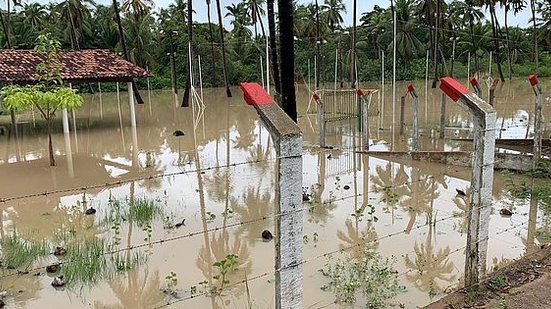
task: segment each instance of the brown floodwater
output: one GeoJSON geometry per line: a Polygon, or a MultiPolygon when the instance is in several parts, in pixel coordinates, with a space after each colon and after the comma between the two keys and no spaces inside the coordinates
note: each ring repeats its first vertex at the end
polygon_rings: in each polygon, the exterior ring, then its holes
{"type": "MultiPolygon", "coordinates": [[[[0,291],[7,291],[5,300],[10,308],[156,308],[170,303],[175,308],[274,308],[274,242],[263,242],[261,232],[275,228],[275,153],[270,135],[252,108],[244,104],[240,90],[233,87],[234,98],[226,98],[224,89],[204,89],[204,109],[181,108],[170,91],[142,92],[146,103],[136,106],[137,128],[131,129],[126,92],[120,94],[120,109],[116,93],[86,95],[86,103],[70,119],[71,133],[64,135],[58,118],[53,138],[57,167],[48,167],[47,138],[42,121],[30,112],[20,115],[19,140],[0,134],[0,233],[3,240],[17,238],[27,243],[47,242],[49,253],[58,245],[68,245],[69,234],[79,243],[102,240],[107,245],[100,255],[109,264],[114,256],[128,262],[129,267],[115,267],[115,271],[89,270],[94,280],[72,280],[63,288],[52,288],[52,275],[46,273],[44,267],[59,260],[51,254],[45,254],[15,266],[5,264],[6,248],[2,248],[0,291]],[[203,291],[200,282],[217,286],[219,269],[212,265],[230,254],[237,254],[237,270],[228,274],[228,282],[219,295],[190,297],[192,290],[203,291]],[[113,216],[116,207],[137,201],[150,200],[158,206],[156,214],[141,220],[131,214],[113,216]],[[89,206],[98,211],[93,215],[83,214],[89,206]],[[185,131],[185,136],[173,136],[175,130],[185,131]]],[[[412,309],[427,304],[460,285],[464,268],[464,248],[466,241],[466,203],[455,192],[469,186],[470,169],[416,161],[397,160],[354,153],[360,139],[355,118],[328,124],[326,141],[334,150],[320,149],[315,104],[310,104],[308,88],[302,85],[297,92],[300,126],[304,133],[303,186],[314,202],[305,204],[304,221],[304,308],[336,307],[334,293],[320,289],[329,281],[320,270],[337,260],[355,259],[361,253],[356,244],[363,243],[394,261],[399,281],[406,289],[389,303],[412,309]]],[[[549,230],[547,215],[536,203],[511,197],[509,187],[530,180],[496,171],[487,255],[487,270],[492,270],[534,249],[539,242],[537,235],[549,230]],[[514,209],[513,217],[501,217],[498,210],[505,206],[514,209]]],[[[531,135],[531,117],[534,106],[534,94],[526,80],[515,80],[498,86],[495,103],[501,138],[524,138],[531,135]]],[[[403,136],[393,133],[392,101],[391,85],[386,85],[383,105],[381,91],[372,100],[381,113],[370,118],[371,150],[409,150],[412,102],[406,98],[406,130],[403,136]]],[[[424,81],[414,83],[419,94],[421,139],[420,150],[471,150],[470,143],[438,139],[440,112],[440,91],[430,89],[425,97],[424,81]]],[[[447,100],[447,137],[470,137],[471,119],[467,113],[447,100]]],[[[549,137],[551,112],[547,100],[544,107],[545,137],[549,137]]],[[[397,86],[398,99],[405,91],[405,82],[397,86]]],[[[378,83],[367,83],[364,88],[381,89],[378,83]]],[[[366,307],[360,296],[352,307],[366,307]]],[[[6,126],[10,118],[0,115],[0,125],[6,126]]],[[[542,81],[547,98],[549,87],[542,81]]]]}

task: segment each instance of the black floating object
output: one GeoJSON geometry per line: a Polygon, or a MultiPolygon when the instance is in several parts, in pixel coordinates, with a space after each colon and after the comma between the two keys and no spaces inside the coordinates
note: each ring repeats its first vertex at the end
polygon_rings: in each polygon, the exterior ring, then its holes
{"type": "Polygon", "coordinates": [[[350,186],[349,185],[345,185],[343,186],[344,190],[349,190],[350,188],[350,186]]]}
{"type": "Polygon", "coordinates": [[[268,230],[264,230],[262,233],[262,239],[265,241],[270,241],[274,238],[273,237],[272,233],[268,230]]]}
{"type": "Polygon", "coordinates": [[[63,287],[65,284],[64,276],[62,275],[58,276],[56,276],[53,280],[51,284],[54,287],[63,287]]]}
{"type": "Polygon", "coordinates": [[[89,208],[85,211],[86,216],[87,215],[92,215],[96,213],[96,209],[95,209],[92,207],[91,207],[89,208]]]}
{"type": "Polygon", "coordinates": [[[466,196],[466,194],[463,190],[459,189],[456,189],[457,195],[460,196],[466,196]]]}
{"type": "Polygon", "coordinates": [[[501,209],[499,213],[501,214],[499,215],[506,216],[512,216],[513,213],[508,209],[504,208],[502,209],[501,209]]]}
{"type": "Polygon", "coordinates": [[[29,274],[29,271],[25,270],[19,270],[17,271],[18,275],[24,275],[29,274]]]}
{"type": "Polygon", "coordinates": [[[330,153],[327,157],[327,159],[331,159],[332,157],[332,156],[330,153]]]}
{"type": "Polygon", "coordinates": [[[175,228],[180,228],[181,226],[185,226],[185,219],[186,221],[185,217],[181,222],[175,224],[175,228]]]}
{"type": "Polygon", "coordinates": [[[52,264],[47,266],[46,267],[46,272],[49,273],[55,273],[59,271],[60,267],[60,265],[58,264],[52,264]]]}
{"type": "Polygon", "coordinates": [[[173,132],[173,136],[174,136],[178,137],[183,136],[185,135],[183,131],[179,130],[177,130],[173,132]]]}
{"type": "Polygon", "coordinates": [[[66,249],[60,246],[57,246],[54,251],[53,254],[56,256],[62,256],[66,254],[66,249]]]}
{"type": "Polygon", "coordinates": [[[307,202],[311,200],[310,199],[309,195],[305,192],[303,192],[302,196],[302,200],[303,202],[307,202]]]}

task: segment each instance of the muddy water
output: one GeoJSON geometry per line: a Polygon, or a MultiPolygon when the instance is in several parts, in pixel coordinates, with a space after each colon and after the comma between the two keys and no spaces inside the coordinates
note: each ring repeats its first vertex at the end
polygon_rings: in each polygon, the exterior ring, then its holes
{"type": "MultiPolygon", "coordinates": [[[[46,274],[44,267],[61,259],[47,253],[17,266],[2,264],[0,288],[8,293],[6,300],[11,308],[89,308],[152,308],[171,303],[174,308],[274,308],[274,243],[261,241],[263,229],[274,230],[275,156],[270,137],[253,110],[242,102],[240,91],[236,87],[233,99],[226,99],[222,89],[205,90],[205,110],[180,108],[170,92],[151,92],[151,102],[137,107],[137,129],[130,128],[126,93],[120,95],[120,110],[116,94],[104,94],[100,103],[98,95],[87,96],[85,105],[76,111],[76,129],[64,137],[59,120],[53,140],[58,166],[49,169],[47,158],[47,136],[40,131],[44,124],[29,113],[21,116],[22,137],[17,141],[5,135],[0,136],[0,197],[7,199],[0,204],[2,239],[15,236],[29,243],[47,240],[50,252],[56,245],[68,245],[70,235],[79,242],[103,240],[108,244],[101,255],[109,266],[114,255],[128,262],[129,267],[116,267],[110,271],[89,270],[95,280],[73,280],[59,290],[50,286],[53,275],[46,274]],[[221,295],[192,297],[192,291],[203,292],[202,281],[209,287],[222,285],[216,277],[221,271],[213,263],[226,259],[228,254],[237,254],[237,270],[229,273],[221,295]],[[157,214],[141,219],[128,213],[114,213],[118,205],[127,205],[138,200],[147,200],[157,205],[157,214]],[[92,206],[98,212],[85,216],[84,211],[92,206]],[[178,137],[172,134],[181,129],[186,135],[178,137]]],[[[308,91],[303,86],[298,92],[300,125],[304,132],[304,185],[313,202],[305,204],[304,251],[304,308],[318,308],[330,304],[336,298],[331,292],[319,289],[328,282],[319,270],[339,259],[355,259],[360,253],[356,244],[363,243],[394,261],[400,283],[406,287],[391,303],[413,308],[427,304],[461,282],[463,270],[466,221],[464,199],[456,196],[456,188],[464,189],[469,185],[470,169],[420,162],[400,161],[355,154],[351,149],[360,144],[355,120],[341,121],[328,127],[327,142],[334,150],[319,150],[316,117],[309,108],[308,91]]],[[[492,269],[533,249],[538,240],[535,236],[548,220],[536,204],[511,198],[507,183],[521,184],[522,178],[495,173],[494,201],[487,255],[487,269],[492,269]],[[501,217],[498,212],[502,207],[514,207],[513,217],[501,217]]],[[[527,82],[518,80],[498,87],[496,105],[502,138],[523,138],[531,134],[528,117],[533,109],[533,93],[527,82]]],[[[421,150],[470,150],[470,144],[436,139],[440,115],[440,93],[431,90],[426,101],[423,82],[414,83],[420,95],[421,150]]],[[[373,99],[383,113],[371,119],[372,149],[408,150],[410,120],[406,119],[406,134],[392,136],[391,92],[388,84],[383,105],[373,99]]],[[[469,137],[470,117],[453,103],[447,102],[447,135],[451,137],[469,137]]],[[[544,110],[546,122],[551,115],[547,105],[544,110]]],[[[403,92],[406,84],[399,84],[398,95],[403,92]]],[[[380,88],[377,83],[364,85],[369,88],[380,88]]],[[[411,116],[410,104],[406,104],[406,115],[411,116]]],[[[355,306],[363,305],[361,296],[355,306]]]]}

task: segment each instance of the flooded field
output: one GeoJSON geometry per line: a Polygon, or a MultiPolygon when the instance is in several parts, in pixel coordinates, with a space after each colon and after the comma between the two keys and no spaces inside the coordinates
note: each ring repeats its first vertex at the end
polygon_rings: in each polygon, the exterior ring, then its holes
{"type": "MultiPolygon", "coordinates": [[[[70,134],[64,136],[59,119],[53,141],[58,167],[48,167],[47,135],[42,133],[44,124],[29,113],[21,116],[19,140],[0,134],[0,174],[1,248],[0,291],[7,291],[6,304],[11,308],[274,308],[274,241],[262,240],[263,230],[275,231],[275,151],[268,131],[263,127],[254,109],[244,104],[240,90],[233,87],[234,98],[226,99],[224,89],[204,89],[205,110],[181,108],[169,90],[142,93],[146,103],[137,107],[137,129],[130,126],[127,93],[121,93],[119,106],[116,94],[86,95],[86,104],[76,111],[70,134]],[[62,273],[65,287],[52,287],[52,281],[62,273]],[[173,134],[180,129],[185,135],[173,134]]],[[[305,196],[304,209],[304,308],[358,307],[397,294],[386,304],[408,308],[423,306],[461,285],[464,267],[467,198],[457,195],[456,189],[465,190],[469,185],[471,169],[364,155],[355,152],[360,142],[356,118],[329,124],[326,142],[335,149],[320,149],[315,104],[310,104],[306,87],[299,88],[299,125],[304,133],[303,178],[305,196]],[[366,251],[380,253],[378,274],[389,266],[397,277],[396,285],[385,290],[378,288],[369,297],[357,292],[355,304],[334,304],[336,297],[343,299],[343,290],[330,284],[331,273],[346,262],[365,259],[366,251]]],[[[512,192],[515,188],[532,186],[529,178],[496,171],[487,255],[487,268],[489,272],[532,250],[550,233],[550,206],[512,192]],[[498,213],[503,207],[513,210],[513,217],[503,217],[498,213]]],[[[527,81],[517,80],[497,86],[496,101],[500,138],[529,138],[535,97],[527,81]]],[[[393,136],[392,98],[390,85],[385,85],[385,104],[379,106],[379,93],[372,100],[383,113],[370,119],[371,150],[409,150],[411,117],[410,99],[406,99],[406,134],[393,136]]],[[[440,91],[430,89],[426,101],[423,82],[419,82],[421,135],[420,150],[471,150],[471,143],[437,139],[440,114],[440,91]]],[[[469,115],[448,99],[446,136],[469,138],[471,122],[469,115]]],[[[544,101],[545,138],[549,138],[551,110],[544,101]]],[[[405,84],[398,85],[398,97],[405,93],[405,84]]],[[[0,116],[2,126],[9,122],[8,116],[0,116]]],[[[387,277],[380,285],[395,283],[387,277]]],[[[550,89],[543,80],[546,98],[550,89]]],[[[365,87],[380,89],[375,83],[365,87]]]]}

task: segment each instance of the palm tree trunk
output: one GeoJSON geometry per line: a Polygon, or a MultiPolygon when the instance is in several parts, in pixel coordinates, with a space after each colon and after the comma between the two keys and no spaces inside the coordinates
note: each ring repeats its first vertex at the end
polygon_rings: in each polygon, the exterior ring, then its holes
{"type": "Polygon", "coordinates": [[[181,107],[189,107],[189,100],[191,84],[192,71],[191,63],[193,58],[192,53],[193,47],[192,49],[193,39],[193,17],[192,15],[193,11],[192,0],[187,0],[187,12],[182,12],[187,14],[188,49],[187,47],[188,53],[186,79],[185,87],[181,105],[181,107]]]}
{"type": "Polygon", "coordinates": [[[297,122],[297,118],[296,99],[294,78],[295,68],[294,60],[293,9],[293,0],[279,0],[278,3],[279,19],[281,60],[280,62],[281,80],[282,107],[287,114],[293,121],[297,122]]]}
{"type": "MultiPolygon", "coordinates": [[[[119,10],[117,0],[113,0],[113,6],[115,14],[116,21],[118,27],[119,37],[123,51],[124,56],[127,61],[130,61],[125,39],[119,10]]],[[[132,80],[132,84],[133,90],[136,100],[138,104],[144,104],[144,101],[139,93],[139,91],[135,82],[133,78],[132,80]]]]}
{"type": "MultiPolygon", "coordinates": [[[[438,44],[438,31],[440,23],[440,4],[438,0],[436,2],[436,17],[434,27],[434,36],[433,57],[433,70],[434,74],[433,79],[432,88],[436,88],[438,80],[439,80],[438,71],[438,49],[439,51],[438,44]]],[[[429,9],[430,11],[430,7],[429,5],[429,9]]]]}
{"type": "Polygon", "coordinates": [[[503,82],[505,81],[502,70],[501,66],[501,62],[499,50],[498,33],[498,28],[497,17],[495,12],[495,8],[492,4],[490,7],[491,20],[492,24],[492,33],[494,42],[495,54],[495,60],[497,67],[498,73],[501,80],[503,82]]]}
{"type": "Polygon", "coordinates": [[[539,68],[539,64],[538,45],[537,33],[536,16],[536,7],[535,5],[536,1],[534,0],[530,0],[530,3],[532,15],[533,33],[534,55],[535,69],[538,70],[539,68]]]}
{"type": "MultiPolygon", "coordinates": [[[[10,21],[10,1],[12,0],[7,0],[8,9],[6,21],[5,19],[4,21],[3,14],[0,9],[0,16],[3,29],[5,38],[6,38],[7,48],[10,49],[12,48],[11,40],[10,21]]],[[[14,135],[14,137],[17,141],[18,137],[18,127],[17,127],[15,111],[12,109],[10,109],[10,114],[14,135]]]]}
{"type": "Polygon", "coordinates": [[[510,81],[512,78],[512,64],[510,47],[509,34],[508,21],[508,17],[509,5],[505,5],[505,10],[504,23],[506,35],[506,44],[508,63],[508,75],[510,81]]]}
{"type": "Polygon", "coordinates": [[[274,0],[267,0],[267,10],[269,31],[269,35],[271,54],[271,64],[273,77],[273,81],[275,86],[276,93],[281,94],[281,81],[279,69],[278,56],[278,51],[276,43],[276,30],[275,21],[274,4],[274,0]]]}
{"type": "Polygon", "coordinates": [[[223,68],[223,74],[227,97],[232,97],[232,94],[229,87],[226,58],[225,48],[224,37],[224,30],[222,20],[222,16],[220,0],[216,0],[217,10],[218,15],[219,29],[220,33],[222,50],[223,68]]]}
{"type": "Polygon", "coordinates": [[[209,27],[209,33],[211,49],[212,63],[212,70],[211,74],[212,82],[213,86],[216,85],[216,59],[214,45],[214,38],[212,25],[211,18],[211,8],[210,6],[211,2],[210,0],[206,0],[207,8],[207,16],[209,27]]]}
{"type": "Polygon", "coordinates": [[[357,17],[357,0],[353,0],[353,22],[351,40],[351,65],[350,72],[351,88],[355,88],[356,84],[356,41],[357,23],[356,21],[357,17]]]}
{"type": "Polygon", "coordinates": [[[322,42],[320,26],[320,13],[319,9],[318,0],[315,1],[316,13],[316,62],[318,69],[317,67],[316,74],[316,89],[319,89],[320,77],[321,76],[320,72],[322,67],[321,63],[321,59],[320,52],[322,42]]]}
{"type": "MultiPolygon", "coordinates": [[[[471,34],[471,38],[473,46],[475,46],[475,42],[474,25],[474,21],[472,15],[469,19],[469,25],[471,34]]],[[[478,73],[480,69],[478,56],[475,49],[473,55],[475,62],[475,69],[477,73],[478,73]]],[[[470,74],[470,72],[467,73],[470,74]]]]}

